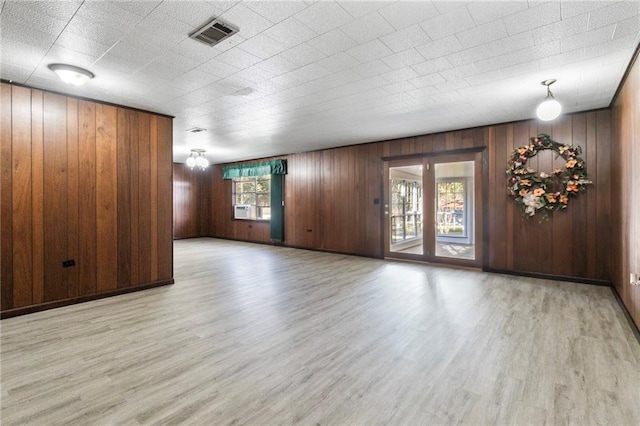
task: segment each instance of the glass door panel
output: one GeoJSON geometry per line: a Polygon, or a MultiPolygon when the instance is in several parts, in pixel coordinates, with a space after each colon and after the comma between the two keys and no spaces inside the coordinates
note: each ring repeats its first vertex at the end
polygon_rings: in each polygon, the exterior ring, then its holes
{"type": "Polygon", "coordinates": [[[436,208],[437,212],[436,217],[436,235],[439,237],[465,237],[467,228],[466,223],[467,210],[466,199],[466,180],[462,179],[456,179],[449,181],[444,181],[436,182],[436,208]]]}
{"type": "Polygon", "coordinates": [[[474,233],[475,223],[475,215],[474,211],[475,201],[474,183],[475,179],[475,161],[461,161],[460,162],[434,163],[434,171],[435,243],[435,256],[467,260],[476,260],[474,233]]]}
{"type": "Polygon", "coordinates": [[[423,238],[423,173],[422,160],[419,160],[418,164],[395,166],[388,167],[388,177],[387,182],[388,202],[385,208],[388,219],[388,245],[385,252],[406,255],[424,255],[423,238]]]}

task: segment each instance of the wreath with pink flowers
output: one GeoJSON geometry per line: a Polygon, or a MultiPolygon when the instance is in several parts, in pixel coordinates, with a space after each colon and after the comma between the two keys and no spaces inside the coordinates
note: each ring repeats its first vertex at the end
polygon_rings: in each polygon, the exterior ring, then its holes
{"type": "Polygon", "coordinates": [[[585,161],[578,156],[582,153],[581,147],[567,145],[554,141],[547,134],[541,134],[530,139],[530,144],[514,150],[508,163],[507,173],[508,177],[508,184],[507,188],[510,195],[522,209],[525,216],[533,216],[540,211],[544,219],[549,214],[556,210],[566,209],[570,199],[586,189],[587,185],[593,183],[587,179],[585,161]],[[543,150],[552,150],[565,161],[564,167],[560,169],[555,169],[551,175],[537,171],[527,166],[528,160],[543,150]]]}

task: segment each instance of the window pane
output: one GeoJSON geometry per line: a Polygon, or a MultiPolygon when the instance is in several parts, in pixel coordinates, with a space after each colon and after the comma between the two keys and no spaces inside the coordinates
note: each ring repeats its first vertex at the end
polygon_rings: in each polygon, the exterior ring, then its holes
{"type": "Polygon", "coordinates": [[[257,215],[258,219],[269,220],[271,216],[271,212],[270,207],[258,207],[257,210],[257,215]]]}
{"type": "Polygon", "coordinates": [[[422,186],[420,182],[412,180],[390,179],[391,199],[390,207],[391,219],[391,244],[422,238],[422,186]]]}
{"type": "Polygon", "coordinates": [[[266,193],[270,192],[270,178],[258,178],[256,184],[257,182],[257,192],[262,192],[266,193]]]}
{"type": "Polygon", "coordinates": [[[241,192],[245,193],[246,192],[255,192],[255,182],[242,182],[241,185],[241,192]]]}
{"type": "Polygon", "coordinates": [[[434,165],[436,201],[436,219],[435,256],[466,259],[471,260],[475,259],[474,212],[474,161],[463,161],[461,162],[439,163],[434,165]]]}
{"type": "Polygon", "coordinates": [[[245,204],[254,205],[256,204],[256,194],[254,193],[245,193],[241,194],[241,204],[245,204]]]}
{"type": "Polygon", "coordinates": [[[453,236],[461,236],[465,235],[464,222],[465,198],[464,181],[455,181],[451,182],[437,182],[438,201],[437,222],[438,235],[453,236]]]}
{"type": "Polygon", "coordinates": [[[257,205],[260,206],[265,207],[269,207],[270,205],[270,194],[257,194],[257,205]]]}
{"type": "Polygon", "coordinates": [[[438,235],[449,236],[461,236],[465,235],[464,224],[464,181],[454,181],[450,182],[437,182],[437,192],[438,196],[437,203],[438,208],[437,215],[437,227],[438,235]]]}

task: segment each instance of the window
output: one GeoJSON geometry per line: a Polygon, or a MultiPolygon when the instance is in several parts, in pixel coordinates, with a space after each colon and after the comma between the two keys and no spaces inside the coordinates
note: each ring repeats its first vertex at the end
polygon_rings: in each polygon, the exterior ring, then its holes
{"type": "Polygon", "coordinates": [[[233,178],[233,193],[234,217],[240,219],[265,220],[270,220],[271,214],[271,206],[270,202],[271,194],[271,175],[268,175],[253,177],[245,177],[233,178]]]}

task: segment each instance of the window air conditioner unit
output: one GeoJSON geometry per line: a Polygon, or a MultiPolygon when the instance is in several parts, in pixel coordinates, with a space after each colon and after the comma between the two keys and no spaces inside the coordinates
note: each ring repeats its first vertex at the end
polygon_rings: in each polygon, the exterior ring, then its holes
{"type": "Polygon", "coordinates": [[[234,219],[246,219],[250,220],[255,219],[255,206],[249,205],[234,205],[234,219]]]}

